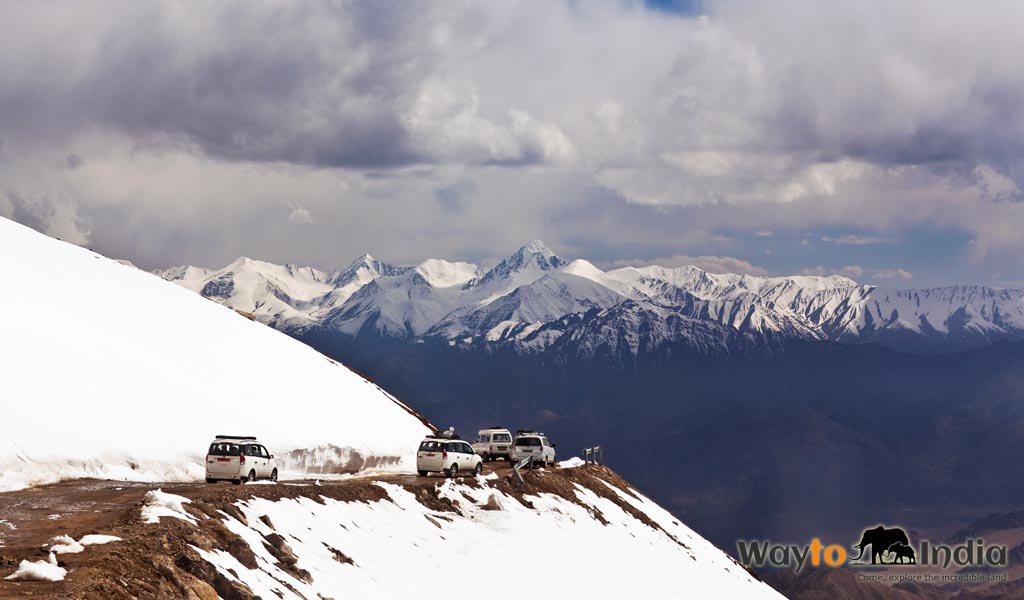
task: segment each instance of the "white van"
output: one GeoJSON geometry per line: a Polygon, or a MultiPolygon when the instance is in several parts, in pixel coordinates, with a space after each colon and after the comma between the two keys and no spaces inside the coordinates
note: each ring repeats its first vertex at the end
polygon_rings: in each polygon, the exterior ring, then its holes
{"type": "Polygon", "coordinates": [[[517,432],[513,447],[513,460],[518,461],[532,455],[535,464],[539,463],[543,465],[554,465],[556,461],[556,455],[554,445],[550,443],[545,434],[537,432],[521,430],[517,432]]]}
{"type": "Polygon", "coordinates": [[[236,436],[218,435],[210,445],[206,458],[206,482],[229,481],[236,484],[263,479],[278,481],[278,469],[274,456],[252,436],[236,436]]]}
{"type": "Polygon", "coordinates": [[[477,475],[481,474],[483,470],[483,462],[480,456],[476,454],[470,444],[462,440],[456,440],[440,437],[429,436],[422,441],[417,452],[417,470],[420,477],[436,472],[443,472],[449,477],[454,477],[461,472],[471,472],[477,475]]]}
{"type": "Polygon", "coordinates": [[[479,430],[476,438],[472,446],[475,452],[482,457],[484,461],[490,461],[501,458],[512,461],[512,444],[513,438],[510,430],[502,428],[495,427],[493,428],[479,430]]]}

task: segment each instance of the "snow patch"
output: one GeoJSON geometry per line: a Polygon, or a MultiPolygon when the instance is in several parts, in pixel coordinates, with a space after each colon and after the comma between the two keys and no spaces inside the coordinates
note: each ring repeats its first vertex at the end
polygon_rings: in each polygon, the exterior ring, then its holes
{"type": "MultiPolygon", "coordinates": [[[[336,597],[407,598],[409,590],[441,586],[448,597],[480,595],[480,578],[466,576],[465,566],[486,555],[493,564],[520,564],[543,547],[543,561],[528,562],[531,586],[553,597],[632,597],[638,580],[665,598],[697,598],[717,600],[782,598],[709,543],[686,539],[686,547],[679,542],[689,530],[677,528],[670,534],[646,525],[612,501],[578,485],[579,503],[549,493],[526,497],[530,507],[479,479],[473,487],[450,479],[437,486],[437,495],[458,503],[459,512],[438,511],[423,505],[415,494],[400,486],[383,482],[377,484],[388,494],[384,500],[346,502],[324,497],[272,500],[256,497],[236,503],[246,521],[222,513],[224,525],[251,546],[258,568],[249,570],[226,551],[194,549],[224,577],[248,586],[254,593],[267,598],[336,597]],[[309,580],[301,580],[283,569],[266,547],[265,537],[273,533],[283,537],[296,558],[296,566],[310,574],[309,580]],[[608,577],[567,577],[566,573],[603,573],[608,577]]],[[[645,510],[651,508],[645,499],[636,501],[645,510]]]]}
{"type": "Polygon", "coordinates": [[[55,554],[50,553],[47,560],[34,561],[22,560],[17,570],[12,574],[6,577],[5,580],[16,581],[29,581],[58,582],[63,580],[67,574],[67,570],[58,565],[55,554]]]}
{"type": "Polygon", "coordinates": [[[141,515],[145,523],[158,523],[161,517],[172,517],[181,519],[193,524],[197,524],[196,519],[184,509],[184,504],[192,501],[182,496],[166,493],[159,489],[148,492],[144,498],[144,505],[141,515]]]}
{"type": "Polygon", "coordinates": [[[557,465],[558,468],[573,468],[582,466],[586,464],[580,457],[573,457],[567,460],[558,462],[557,465]]]}
{"type": "Polygon", "coordinates": [[[100,545],[120,541],[123,539],[117,536],[100,534],[89,534],[82,537],[78,542],[80,544],[84,546],[95,545],[100,545]]]}
{"type": "Polygon", "coordinates": [[[50,543],[50,552],[55,554],[74,553],[80,553],[84,551],[84,546],[69,536],[65,535],[61,535],[52,539],[50,543]]]}

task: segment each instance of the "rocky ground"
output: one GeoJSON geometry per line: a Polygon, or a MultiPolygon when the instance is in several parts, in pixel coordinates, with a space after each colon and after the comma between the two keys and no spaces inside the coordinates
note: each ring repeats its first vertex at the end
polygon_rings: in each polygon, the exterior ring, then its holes
{"type": "MultiPolygon", "coordinates": [[[[65,580],[57,582],[26,581],[18,582],[0,579],[0,598],[121,598],[253,599],[253,592],[223,576],[191,547],[227,551],[242,564],[254,569],[256,561],[251,548],[223,525],[223,513],[245,520],[234,503],[255,497],[276,500],[284,498],[328,498],[348,502],[374,502],[388,497],[379,482],[383,481],[405,488],[434,511],[460,512],[459,501],[443,498],[435,492],[443,477],[385,476],[331,481],[293,481],[267,485],[255,484],[244,485],[189,483],[142,484],[94,480],[73,480],[0,495],[0,578],[14,572],[22,560],[46,560],[53,538],[65,535],[77,540],[88,534],[116,535],[121,541],[87,547],[81,553],[55,555],[60,566],[68,570],[65,580]],[[157,523],[145,523],[142,514],[147,493],[154,489],[188,498],[187,511],[196,518],[198,526],[177,518],[163,518],[157,523]]],[[[523,482],[511,475],[511,470],[499,463],[497,468],[486,469],[498,476],[487,484],[529,506],[527,495],[549,493],[573,500],[577,483],[611,501],[648,526],[666,531],[607,488],[597,477],[628,491],[629,486],[608,468],[595,466],[523,473],[523,482]]],[[[273,533],[265,538],[265,546],[285,569],[300,579],[304,578],[284,537],[273,533]]],[[[342,562],[351,560],[337,549],[335,559],[342,562]]],[[[462,482],[471,486],[481,483],[468,476],[462,482]]]]}

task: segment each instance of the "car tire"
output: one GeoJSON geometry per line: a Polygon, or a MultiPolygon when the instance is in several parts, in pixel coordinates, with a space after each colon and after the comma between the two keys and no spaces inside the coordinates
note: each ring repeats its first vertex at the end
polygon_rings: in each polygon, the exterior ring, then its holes
{"type": "Polygon", "coordinates": [[[255,470],[251,470],[248,476],[243,479],[243,482],[252,482],[256,481],[256,474],[255,470]]]}
{"type": "Polygon", "coordinates": [[[270,481],[275,482],[279,481],[278,480],[278,473],[277,468],[273,469],[271,474],[270,477],[270,481]]]}
{"type": "Polygon", "coordinates": [[[215,484],[217,481],[218,480],[207,477],[206,479],[206,483],[209,484],[215,484]]]}
{"type": "Polygon", "coordinates": [[[458,474],[459,471],[457,463],[453,463],[450,467],[447,473],[448,477],[451,478],[455,478],[458,474]]]}
{"type": "Polygon", "coordinates": [[[420,477],[424,477],[428,476],[428,471],[422,470],[417,470],[418,474],[420,477]]]}
{"type": "Polygon", "coordinates": [[[243,483],[244,477],[239,477],[241,478],[232,480],[232,484],[235,485],[240,485],[243,483]]]}
{"type": "Polygon", "coordinates": [[[482,461],[477,463],[474,469],[474,473],[477,477],[478,476],[482,475],[483,469],[483,463],[482,461]]]}
{"type": "Polygon", "coordinates": [[[489,462],[493,460],[492,456],[488,453],[484,453],[483,455],[482,453],[482,461],[487,462],[489,462]]]}

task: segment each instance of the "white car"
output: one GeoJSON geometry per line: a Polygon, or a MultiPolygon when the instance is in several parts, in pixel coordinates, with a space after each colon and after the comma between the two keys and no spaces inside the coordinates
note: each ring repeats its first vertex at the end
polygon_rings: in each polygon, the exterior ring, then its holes
{"type": "Polygon", "coordinates": [[[510,461],[512,460],[512,443],[513,439],[512,434],[508,429],[498,428],[492,428],[479,430],[476,439],[472,445],[474,451],[482,457],[484,461],[491,461],[497,458],[504,458],[510,461]]]}
{"type": "Polygon", "coordinates": [[[206,458],[206,482],[229,481],[236,484],[263,479],[278,481],[278,470],[276,460],[256,438],[251,436],[236,436],[218,435],[210,445],[206,458]]]}
{"type": "Polygon", "coordinates": [[[470,444],[464,441],[437,437],[428,437],[421,442],[417,454],[417,471],[420,476],[425,476],[430,473],[443,472],[449,477],[454,477],[461,472],[471,472],[477,475],[481,474],[483,470],[483,462],[481,457],[475,453],[470,444]]]}
{"type": "Polygon", "coordinates": [[[529,456],[533,457],[535,463],[539,463],[543,465],[554,465],[556,461],[555,447],[550,442],[543,433],[522,430],[517,432],[513,447],[512,459],[517,462],[529,456]]]}

